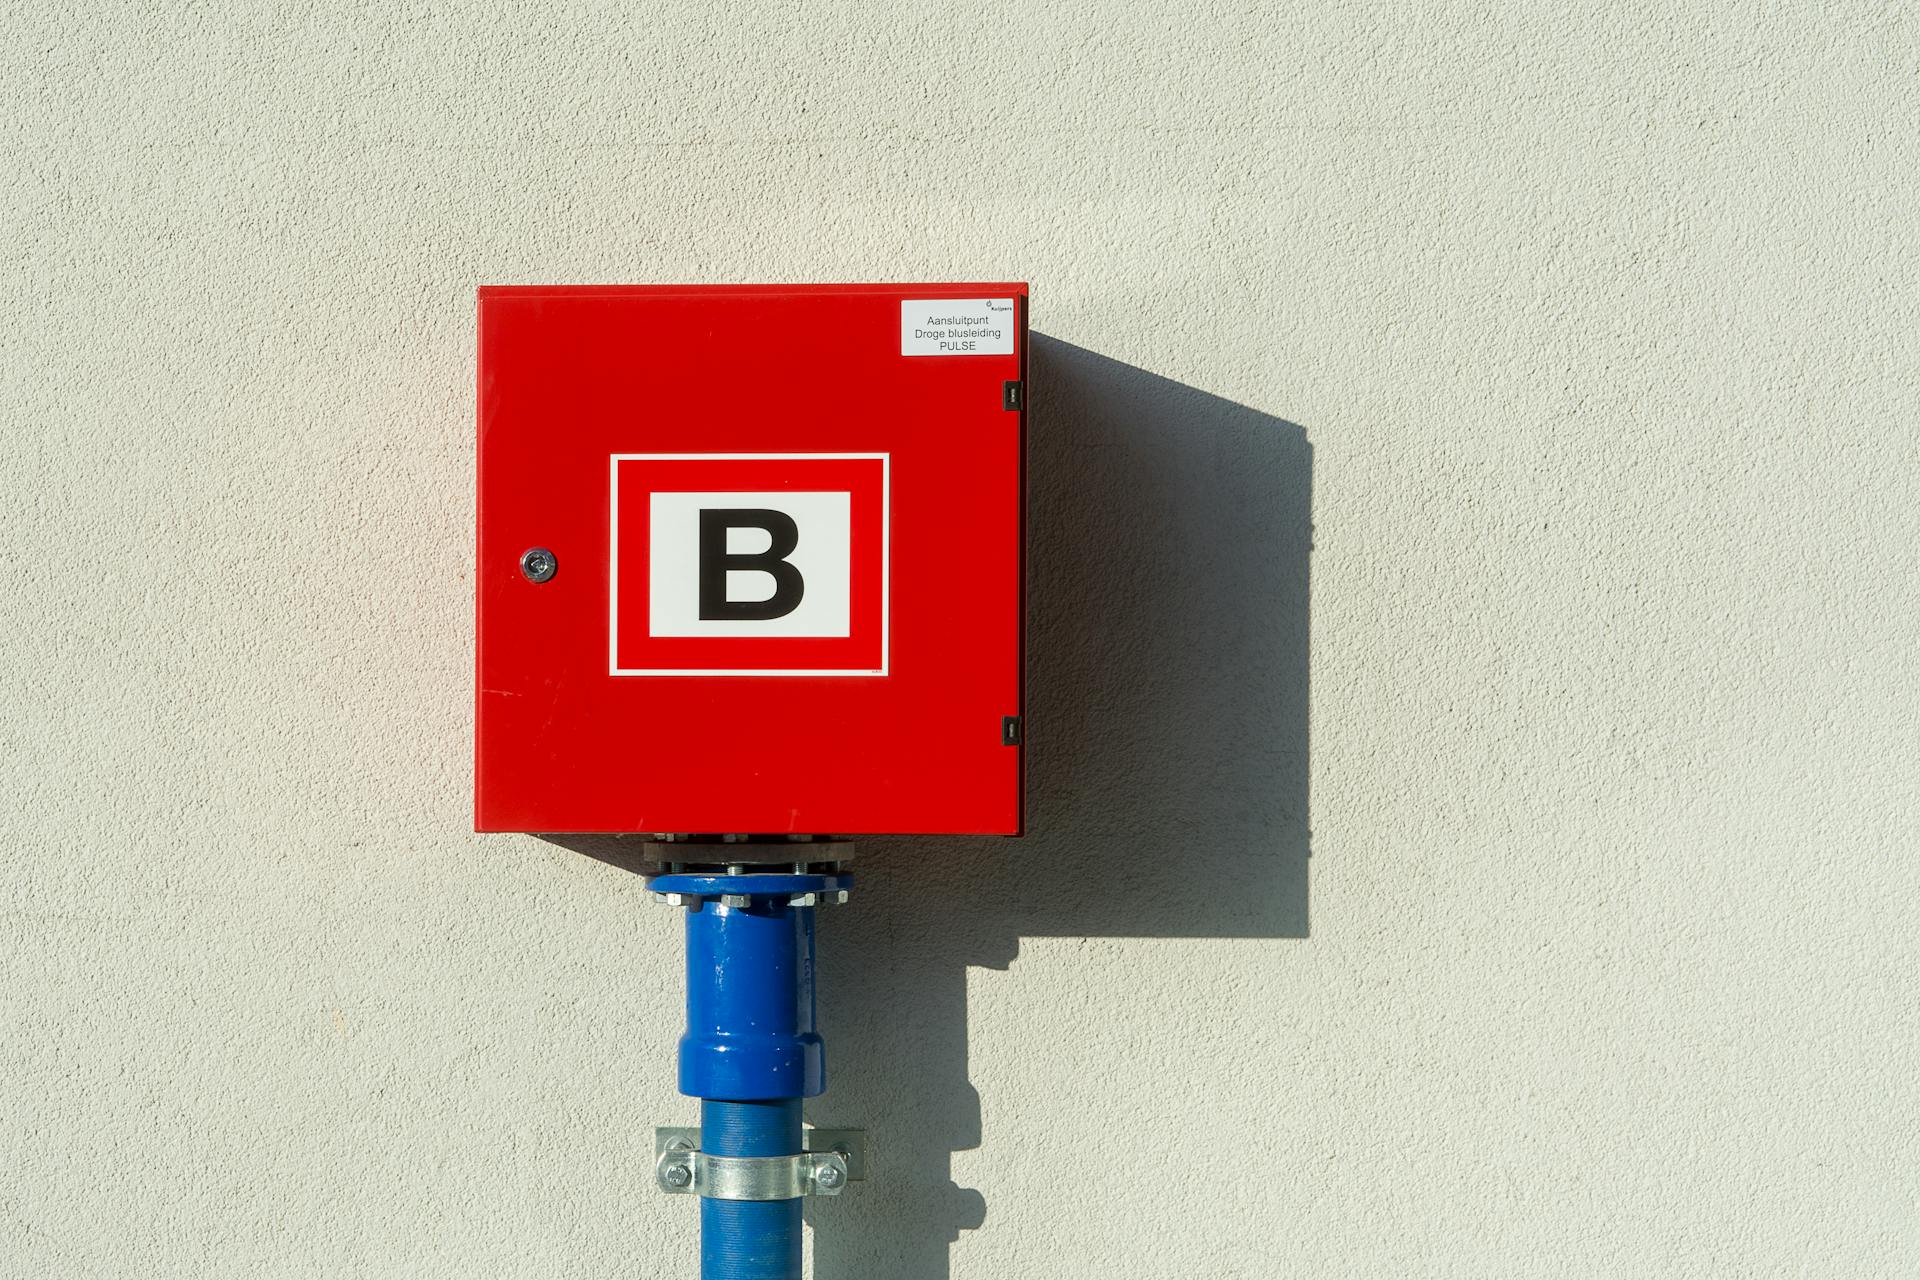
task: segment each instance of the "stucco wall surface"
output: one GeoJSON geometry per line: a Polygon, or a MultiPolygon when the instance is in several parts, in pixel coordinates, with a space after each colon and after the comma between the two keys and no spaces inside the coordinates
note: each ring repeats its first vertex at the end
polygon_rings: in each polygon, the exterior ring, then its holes
{"type": "Polygon", "coordinates": [[[858,898],[822,923],[821,995],[832,1088],[810,1114],[871,1130],[877,1179],[808,1213],[821,1277],[1912,1276],[1920,1256],[1920,719],[1920,20],[1903,4],[436,4],[26,4],[0,16],[0,777],[0,1275],[24,1277],[591,1277],[689,1274],[694,1208],[649,1191],[651,1126],[693,1121],[670,1070],[681,1017],[678,922],[605,847],[469,834],[474,285],[483,282],[1025,278],[1033,283],[1032,823],[1022,842],[872,841],[858,898]]]}

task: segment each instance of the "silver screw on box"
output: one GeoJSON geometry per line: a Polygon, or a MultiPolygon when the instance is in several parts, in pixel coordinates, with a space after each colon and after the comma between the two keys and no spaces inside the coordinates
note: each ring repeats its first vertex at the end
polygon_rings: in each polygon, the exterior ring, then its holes
{"type": "Polygon", "coordinates": [[[551,550],[543,547],[534,547],[525,551],[520,558],[520,567],[524,576],[533,583],[543,583],[551,579],[557,571],[557,558],[551,550]]]}

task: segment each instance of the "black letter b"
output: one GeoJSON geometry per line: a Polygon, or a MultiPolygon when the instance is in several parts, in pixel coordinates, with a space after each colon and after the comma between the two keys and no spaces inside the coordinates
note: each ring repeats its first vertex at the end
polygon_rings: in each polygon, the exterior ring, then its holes
{"type": "Polygon", "coordinates": [[[798,530],[793,518],[784,512],[768,509],[701,509],[700,514],[699,551],[699,615],[702,620],[769,620],[787,615],[800,605],[804,592],[803,578],[797,568],[786,559],[798,544],[798,530]],[[760,601],[733,601],[728,599],[727,576],[729,570],[759,570],[772,576],[776,587],[770,598],[760,601]],[[750,555],[727,552],[728,531],[733,528],[758,528],[767,532],[772,543],[766,551],[750,555]]]}

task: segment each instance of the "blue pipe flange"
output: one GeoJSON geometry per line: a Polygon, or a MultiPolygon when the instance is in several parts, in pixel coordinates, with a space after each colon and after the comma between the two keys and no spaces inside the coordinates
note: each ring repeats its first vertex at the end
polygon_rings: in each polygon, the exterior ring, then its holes
{"type": "Polygon", "coordinates": [[[793,898],[814,894],[816,902],[794,902],[793,906],[807,906],[846,901],[853,885],[853,875],[843,872],[828,873],[754,872],[732,875],[703,871],[659,874],[649,880],[649,887],[658,897],[673,901],[673,905],[688,905],[688,900],[725,897],[740,898],[793,898]]]}

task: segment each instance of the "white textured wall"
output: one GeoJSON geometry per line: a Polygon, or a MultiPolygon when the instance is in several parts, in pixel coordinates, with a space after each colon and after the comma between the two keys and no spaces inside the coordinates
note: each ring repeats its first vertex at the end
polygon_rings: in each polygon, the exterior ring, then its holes
{"type": "Polygon", "coordinates": [[[694,1209],[649,1193],[649,1128],[692,1116],[672,1090],[679,922],[618,868],[539,839],[469,836],[473,286],[480,282],[1029,277],[1035,327],[1034,837],[1023,842],[873,844],[858,905],[823,922],[823,999],[834,1085],[814,1115],[871,1128],[880,1180],[811,1212],[817,1273],[832,1277],[1905,1276],[1920,1257],[1920,862],[1920,253],[1920,32],[1901,4],[814,5],[28,4],[0,17],[0,406],[0,767],[0,1275],[26,1277],[601,1277],[687,1274],[694,1209]]]}

